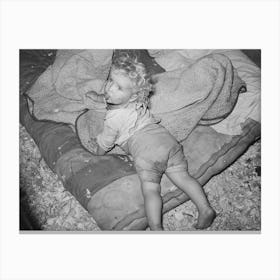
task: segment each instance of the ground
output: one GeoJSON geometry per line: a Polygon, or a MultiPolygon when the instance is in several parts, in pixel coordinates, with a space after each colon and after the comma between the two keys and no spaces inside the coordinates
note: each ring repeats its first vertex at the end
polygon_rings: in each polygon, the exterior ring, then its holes
{"type": "MultiPolygon", "coordinates": [[[[32,139],[23,126],[20,126],[20,182],[21,204],[25,212],[30,218],[33,228],[54,231],[96,231],[100,230],[97,224],[91,216],[63,186],[57,175],[52,172],[41,157],[40,151],[32,139]]],[[[211,204],[217,213],[217,217],[212,225],[206,231],[257,231],[261,230],[261,144],[260,140],[254,144],[233,164],[221,173],[215,176],[206,184],[204,188],[211,204]]],[[[164,214],[163,219],[164,229],[168,231],[193,231],[197,216],[197,211],[191,201],[188,201],[168,212],[164,214]]]]}

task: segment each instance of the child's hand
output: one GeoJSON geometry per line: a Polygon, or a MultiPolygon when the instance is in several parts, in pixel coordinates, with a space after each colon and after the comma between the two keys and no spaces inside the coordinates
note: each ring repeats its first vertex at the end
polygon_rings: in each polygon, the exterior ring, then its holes
{"type": "Polygon", "coordinates": [[[105,151],[99,146],[96,138],[90,138],[90,140],[88,142],[87,148],[89,151],[95,155],[103,155],[107,152],[105,151]]]}
{"type": "Polygon", "coordinates": [[[96,102],[99,102],[101,95],[100,96],[97,92],[93,91],[90,91],[88,92],[84,95],[87,95],[85,96],[91,99],[96,102]]]}
{"type": "Polygon", "coordinates": [[[105,100],[103,95],[98,94],[94,91],[91,91],[85,94],[85,98],[84,102],[87,106],[88,109],[102,110],[102,111],[106,109],[106,105],[105,100]]]}
{"type": "Polygon", "coordinates": [[[87,144],[87,148],[91,153],[96,154],[98,149],[98,144],[96,138],[92,138],[92,137],[88,140],[87,144]]]}

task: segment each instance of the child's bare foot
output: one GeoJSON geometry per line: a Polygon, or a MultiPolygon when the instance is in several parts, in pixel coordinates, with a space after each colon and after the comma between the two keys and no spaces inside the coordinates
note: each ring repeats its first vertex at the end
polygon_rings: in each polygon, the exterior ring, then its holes
{"type": "Polygon", "coordinates": [[[204,210],[200,212],[199,211],[198,221],[196,225],[195,226],[196,229],[204,229],[210,226],[215,218],[216,216],[216,212],[210,207],[204,210]]]}

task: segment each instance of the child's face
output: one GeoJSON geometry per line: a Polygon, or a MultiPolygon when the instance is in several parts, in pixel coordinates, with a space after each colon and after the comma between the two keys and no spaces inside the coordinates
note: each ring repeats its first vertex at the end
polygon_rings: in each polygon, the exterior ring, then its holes
{"type": "Polygon", "coordinates": [[[105,87],[105,98],[107,102],[108,103],[118,105],[125,104],[128,102],[135,92],[135,86],[133,82],[123,71],[119,70],[112,70],[108,81],[105,87]]]}

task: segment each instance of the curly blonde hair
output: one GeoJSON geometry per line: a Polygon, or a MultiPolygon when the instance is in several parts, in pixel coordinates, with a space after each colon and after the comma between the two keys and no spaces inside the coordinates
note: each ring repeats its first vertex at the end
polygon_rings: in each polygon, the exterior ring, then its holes
{"type": "Polygon", "coordinates": [[[141,107],[141,105],[145,108],[149,108],[150,104],[149,98],[152,91],[152,84],[151,79],[147,73],[146,69],[143,63],[138,61],[137,57],[132,57],[128,55],[129,54],[125,53],[120,53],[120,55],[116,57],[113,57],[112,66],[112,70],[123,70],[127,75],[135,84],[137,88],[137,96],[136,101],[141,107]]]}

